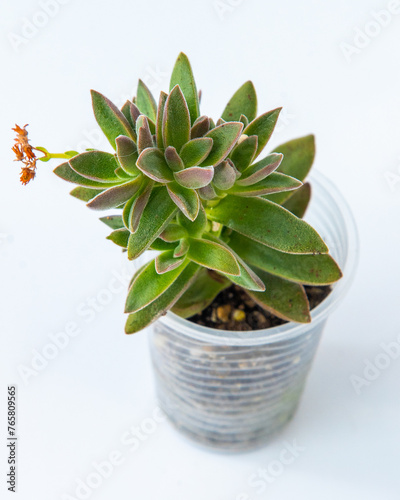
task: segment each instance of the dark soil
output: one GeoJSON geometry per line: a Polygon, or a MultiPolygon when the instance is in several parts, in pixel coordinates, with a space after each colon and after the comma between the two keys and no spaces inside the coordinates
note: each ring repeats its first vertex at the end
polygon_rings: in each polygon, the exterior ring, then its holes
{"type": "MultiPolygon", "coordinates": [[[[222,330],[247,331],[263,329],[281,325],[288,322],[263,309],[257,304],[238,286],[233,285],[220,293],[209,306],[200,313],[188,318],[192,322],[205,326],[222,330]]],[[[304,286],[310,305],[310,310],[318,305],[328,296],[332,289],[330,286],[304,286]]]]}

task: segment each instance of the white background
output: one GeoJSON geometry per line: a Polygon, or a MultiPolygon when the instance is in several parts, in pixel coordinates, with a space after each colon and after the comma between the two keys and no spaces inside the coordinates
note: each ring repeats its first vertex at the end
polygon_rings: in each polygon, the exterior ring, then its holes
{"type": "Polygon", "coordinates": [[[400,492],[400,357],[356,393],[351,381],[352,374],[362,377],[366,359],[373,363],[386,344],[399,338],[400,91],[400,3],[383,0],[309,0],[297,1],[215,0],[191,1],[64,0],[47,18],[39,0],[1,0],[1,129],[0,240],[1,416],[0,420],[1,498],[14,498],[5,487],[6,385],[19,385],[19,478],[17,498],[23,500],[76,498],[77,479],[84,481],[94,472],[93,462],[108,460],[111,452],[120,451],[122,463],[86,498],[226,500],[287,499],[399,499],[400,492]],[[101,146],[91,108],[89,89],[94,88],[120,104],[134,93],[137,79],[141,77],[156,91],[167,90],[170,71],[180,50],[189,54],[199,87],[203,90],[203,113],[218,116],[232,93],[247,79],[252,79],[258,91],[260,112],[283,105],[283,116],[271,146],[314,131],[318,150],[315,168],[331,178],[346,197],[357,220],[361,244],[358,272],[350,292],[328,323],[299,411],[289,427],[266,447],[247,454],[225,455],[201,449],[180,436],[167,422],[154,423],[153,413],[156,408],[146,331],[130,337],[123,334],[125,287],[103,307],[98,300],[109,297],[113,272],[123,272],[125,261],[116,247],[104,239],[108,231],[84,205],[67,194],[71,187],[51,173],[56,164],[40,164],[36,181],[23,188],[18,181],[19,165],[13,162],[11,126],[29,124],[31,142],[54,151],[101,146]],[[248,482],[260,468],[266,469],[294,439],[303,450],[263,492],[248,482]],[[30,367],[34,357],[51,343],[50,336],[71,327],[72,322],[80,332],[44,366],[23,380],[20,367],[30,367]],[[135,451],[120,441],[133,425],[146,429],[135,451]],[[373,15],[397,4],[397,14],[381,14],[379,25],[373,15]],[[88,314],[91,298],[100,310],[88,314]]]}

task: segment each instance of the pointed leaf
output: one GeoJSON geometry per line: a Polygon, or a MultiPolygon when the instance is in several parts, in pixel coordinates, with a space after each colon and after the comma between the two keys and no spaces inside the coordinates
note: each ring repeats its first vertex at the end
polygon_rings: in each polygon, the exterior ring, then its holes
{"type": "Polygon", "coordinates": [[[135,135],[130,124],[124,115],[111,101],[101,94],[93,90],[91,92],[93,109],[96,120],[105,135],[113,148],[115,149],[115,140],[120,135],[125,135],[135,139],[135,135]]]}
{"type": "Polygon", "coordinates": [[[99,194],[88,203],[87,204],[88,207],[97,210],[104,210],[117,207],[122,204],[129,200],[138,191],[140,187],[142,182],[142,178],[136,178],[135,180],[127,182],[118,186],[114,186],[99,194]]]}
{"type": "Polygon", "coordinates": [[[119,246],[124,247],[122,248],[127,248],[128,244],[129,236],[130,235],[129,231],[124,228],[122,229],[118,229],[112,232],[106,239],[108,239],[112,241],[119,246]]]}
{"type": "Polygon", "coordinates": [[[89,188],[78,186],[77,187],[73,189],[70,193],[72,196],[82,201],[88,202],[96,196],[104,190],[102,190],[89,188]]]}
{"type": "Polygon", "coordinates": [[[163,117],[165,105],[168,96],[165,92],[161,92],[160,94],[157,112],[156,123],[156,136],[157,146],[158,148],[162,148],[164,147],[163,136],[163,117]]]}
{"type": "Polygon", "coordinates": [[[266,286],[265,292],[247,292],[252,299],[265,310],[287,321],[293,321],[301,323],[309,323],[311,320],[308,300],[303,286],[269,274],[263,271],[259,271],[259,274],[266,286]]]}
{"type": "Polygon", "coordinates": [[[133,260],[142,254],[160,234],[169,223],[171,219],[175,216],[177,210],[175,205],[170,198],[169,194],[165,188],[157,188],[152,190],[149,200],[140,218],[140,221],[136,232],[130,235],[128,249],[128,259],[133,260]]]}
{"type": "Polygon", "coordinates": [[[137,135],[137,144],[138,152],[141,153],[145,149],[154,147],[152,132],[151,132],[148,119],[144,115],[140,115],[136,123],[137,135]]]}
{"type": "Polygon", "coordinates": [[[197,189],[205,186],[209,184],[213,178],[214,174],[214,166],[206,167],[201,167],[193,166],[180,171],[173,174],[175,179],[181,186],[192,189],[197,189]]]}
{"type": "Polygon", "coordinates": [[[116,139],[116,146],[118,162],[124,170],[127,173],[132,176],[137,176],[140,172],[136,165],[137,160],[138,156],[137,148],[135,142],[131,138],[124,136],[118,136],[116,139]]]}
{"type": "Polygon", "coordinates": [[[133,131],[135,128],[135,124],[132,118],[131,109],[131,105],[132,105],[131,101],[127,100],[121,109],[122,114],[124,115],[132,129],[133,131]]]}
{"type": "Polygon", "coordinates": [[[315,230],[305,222],[278,205],[260,198],[241,198],[236,196],[228,195],[215,206],[208,209],[208,218],[221,223],[240,233],[268,246],[284,252],[305,254],[320,253],[328,253],[328,248],[315,230]]]}
{"type": "Polygon", "coordinates": [[[284,202],[282,206],[298,217],[303,218],[309,203],[311,196],[311,185],[308,183],[306,183],[298,189],[284,202]]]}
{"type": "Polygon", "coordinates": [[[164,183],[169,182],[174,180],[174,176],[165,160],[164,155],[160,149],[156,148],[148,148],[141,152],[137,161],[137,167],[147,176],[157,182],[164,183]]]}
{"type": "Polygon", "coordinates": [[[249,135],[247,136],[256,135],[258,138],[258,144],[257,149],[256,156],[258,156],[265,146],[271,136],[274,129],[280,113],[281,107],[276,109],[268,112],[260,116],[251,122],[249,124],[244,130],[244,134],[249,135]]]}
{"type": "Polygon", "coordinates": [[[198,273],[196,278],[191,285],[175,304],[172,309],[173,312],[183,318],[188,318],[203,311],[207,306],[211,304],[217,295],[223,290],[231,286],[231,282],[226,278],[212,271],[202,268],[198,273]]]}
{"type": "Polygon", "coordinates": [[[278,251],[254,241],[238,233],[234,232],[230,237],[229,244],[241,257],[251,265],[288,280],[308,285],[328,285],[337,281],[341,278],[342,274],[337,264],[331,256],[327,254],[303,255],[286,253],[278,251]]]}
{"type": "Polygon", "coordinates": [[[248,167],[243,173],[241,177],[236,183],[242,186],[248,186],[256,183],[262,180],[276,170],[279,166],[283,158],[284,155],[273,153],[256,163],[248,167]]]}
{"type": "MultiPolygon", "coordinates": [[[[278,170],[281,172],[296,178],[302,181],[305,179],[309,172],[313,163],[315,155],[315,139],[313,135],[309,135],[288,142],[277,147],[275,151],[284,155],[283,160],[278,170]]],[[[280,204],[290,197],[290,194],[279,194],[273,195],[269,198],[270,200],[280,204]]]]}
{"type": "Polygon", "coordinates": [[[270,193],[288,191],[292,191],[297,189],[303,184],[295,178],[279,173],[275,172],[255,184],[243,186],[238,183],[229,190],[230,193],[239,196],[249,197],[252,196],[261,196],[270,193]]]}
{"type": "Polygon", "coordinates": [[[213,146],[208,156],[202,165],[214,165],[219,163],[227,157],[239,138],[243,128],[243,124],[239,122],[228,122],[230,123],[223,124],[209,131],[209,132],[205,135],[213,140],[213,146]]]}
{"type": "Polygon", "coordinates": [[[173,146],[168,146],[165,150],[164,156],[167,163],[170,168],[173,172],[177,172],[184,169],[185,166],[182,160],[176,150],[173,146]]]}
{"type": "Polygon", "coordinates": [[[237,90],[230,100],[221,116],[226,121],[240,121],[241,115],[245,115],[248,119],[250,121],[254,120],[257,114],[257,98],[255,89],[253,84],[251,81],[247,81],[237,90]]]}
{"type": "Polygon", "coordinates": [[[124,228],[124,224],[121,216],[119,215],[114,215],[112,216],[106,216],[99,219],[101,221],[105,224],[112,229],[120,229],[124,228]]]}
{"type": "Polygon", "coordinates": [[[139,225],[142,214],[148,203],[154,185],[154,181],[148,180],[143,182],[142,187],[134,198],[130,210],[128,220],[128,226],[131,233],[135,233],[139,225]]]}
{"type": "Polygon", "coordinates": [[[54,169],[54,173],[59,177],[69,182],[74,183],[87,188],[105,189],[111,186],[120,184],[124,181],[116,177],[114,182],[99,181],[95,181],[87,178],[80,175],[72,169],[68,162],[65,162],[54,169]]]}
{"type": "Polygon", "coordinates": [[[188,288],[195,278],[200,268],[195,263],[189,263],[178,277],[166,291],[146,307],[134,313],[129,315],[126,323],[125,332],[128,334],[135,333],[146,327],[168,311],[188,288]]]}
{"type": "Polygon", "coordinates": [[[234,275],[238,276],[240,273],[240,269],[236,259],[232,253],[232,252],[220,244],[215,242],[203,239],[197,239],[191,238],[189,242],[190,246],[187,255],[193,261],[205,267],[230,275],[234,275]]]}
{"type": "Polygon", "coordinates": [[[213,142],[211,138],[207,137],[201,138],[193,139],[185,144],[180,152],[180,156],[185,166],[185,167],[189,167],[196,166],[206,159],[212,148],[213,142]]]}
{"type": "Polygon", "coordinates": [[[177,268],[184,262],[185,258],[175,258],[173,254],[174,254],[173,250],[169,250],[163,252],[156,257],[155,262],[155,266],[157,274],[163,274],[167,272],[171,271],[177,268]]]}
{"type": "Polygon", "coordinates": [[[155,262],[153,259],[139,270],[134,277],[129,289],[125,307],[125,313],[132,313],[141,310],[155,300],[168,289],[183,271],[188,262],[187,260],[177,268],[163,274],[158,274],[155,267],[155,262]]]}
{"type": "Polygon", "coordinates": [[[173,70],[170,83],[170,91],[177,85],[179,85],[186,100],[190,115],[192,125],[199,116],[199,100],[195,81],[190,63],[186,55],[181,52],[178,57],[173,70]]]}
{"type": "Polygon", "coordinates": [[[257,275],[244,261],[238,254],[234,252],[232,248],[227,244],[221,240],[207,233],[204,237],[221,245],[231,252],[234,256],[239,266],[240,272],[239,276],[228,275],[224,274],[230,281],[248,290],[261,291],[265,291],[265,286],[261,279],[257,275]]]}
{"type": "Polygon", "coordinates": [[[210,129],[210,118],[206,116],[200,116],[194,123],[191,129],[190,135],[191,139],[200,138],[204,136],[210,129]]]}
{"type": "Polygon", "coordinates": [[[255,135],[249,137],[242,135],[237,144],[232,151],[230,155],[231,160],[239,171],[242,172],[251,164],[256,154],[258,143],[258,137],[255,135]]]}
{"type": "Polygon", "coordinates": [[[176,182],[171,182],[166,186],[171,199],[176,205],[184,214],[187,218],[191,220],[195,220],[198,214],[200,206],[200,202],[199,197],[196,191],[181,186],[176,182]]]}
{"type": "Polygon", "coordinates": [[[190,137],[190,117],[188,108],[185,99],[179,86],[175,86],[171,91],[167,99],[165,106],[163,118],[163,135],[164,147],[174,146],[178,152],[185,143],[189,141],[190,137]]]}
{"type": "Polygon", "coordinates": [[[144,115],[148,116],[151,120],[156,121],[157,105],[153,96],[148,88],[143,81],[139,79],[136,98],[136,104],[139,109],[144,115]]]}
{"type": "Polygon", "coordinates": [[[70,159],[69,164],[74,171],[80,175],[89,179],[99,182],[105,182],[118,183],[123,182],[115,175],[115,169],[119,166],[114,155],[100,151],[89,151],[80,154],[70,159]]]}

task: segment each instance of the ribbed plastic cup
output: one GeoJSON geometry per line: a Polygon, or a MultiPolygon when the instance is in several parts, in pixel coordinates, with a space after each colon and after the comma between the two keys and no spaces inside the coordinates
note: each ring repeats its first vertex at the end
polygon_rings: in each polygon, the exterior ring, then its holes
{"type": "Polygon", "coordinates": [[[287,323],[276,327],[249,332],[223,331],[197,325],[170,313],[157,322],[150,333],[150,345],[159,402],[173,424],[184,433],[199,442],[223,450],[243,450],[259,446],[281,430],[295,413],[325,324],[330,313],[342,298],[351,283],[355,271],[358,254],[358,241],[355,223],[347,204],[333,184],[320,173],[314,173],[311,178],[313,193],[306,219],[320,234],[343,271],[344,277],[334,286],[332,291],[322,303],[311,311],[312,322],[308,324],[287,323]]]}

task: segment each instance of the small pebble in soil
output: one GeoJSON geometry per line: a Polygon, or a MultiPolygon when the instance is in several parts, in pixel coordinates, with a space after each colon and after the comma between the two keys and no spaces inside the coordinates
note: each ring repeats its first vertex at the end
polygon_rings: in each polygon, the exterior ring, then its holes
{"type": "MultiPolygon", "coordinates": [[[[220,293],[209,306],[200,313],[195,315],[188,319],[197,324],[223,330],[246,331],[263,329],[281,325],[288,322],[277,317],[263,309],[250,298],[243,289],[235,285],[233,285],[220,293]]],[[[332,289],[330,286],[304,286],[310,305],[310,310],[318,305],[328,296],[332,289]]]]}

